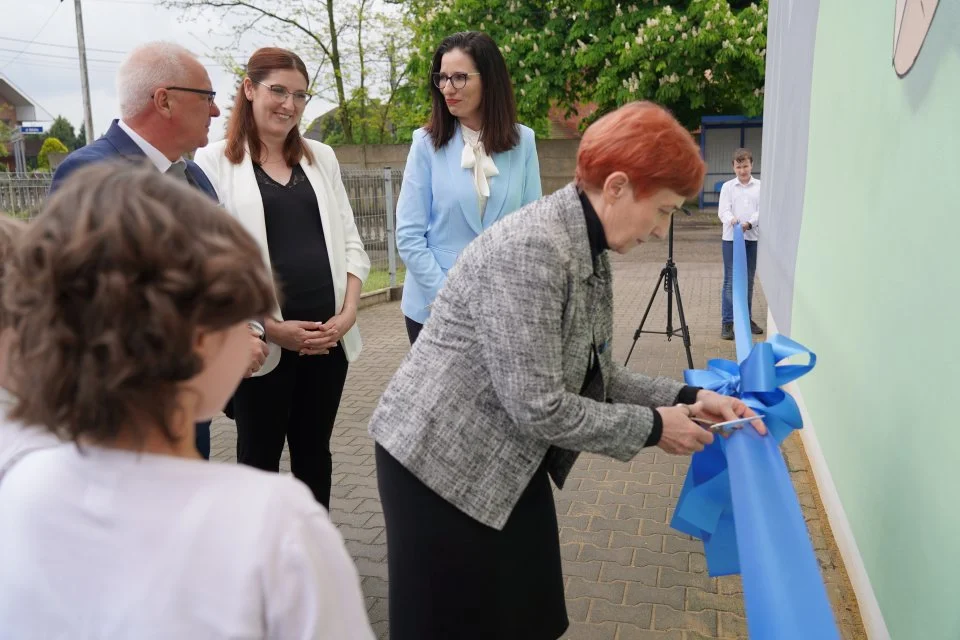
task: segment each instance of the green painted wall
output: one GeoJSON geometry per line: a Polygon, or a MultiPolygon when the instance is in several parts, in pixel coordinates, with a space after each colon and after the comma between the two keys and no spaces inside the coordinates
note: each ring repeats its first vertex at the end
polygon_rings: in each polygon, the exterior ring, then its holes
{"type": "Polygon", "coordinates": [[[916,65],[906,79],[898,79],[891,65],[895,0],[821,0],[814,65],[805,202],[797,263],[792,335],[818,353],[819,368],[799,384],[891,635],[896,640],[960,640],[960,419],[960,293],[960,0],[941,0],[936,18],[916,65]]]}

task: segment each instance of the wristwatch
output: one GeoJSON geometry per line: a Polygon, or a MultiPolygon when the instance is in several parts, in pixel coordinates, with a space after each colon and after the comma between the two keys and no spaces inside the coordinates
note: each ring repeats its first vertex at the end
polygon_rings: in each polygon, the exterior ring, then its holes
{"type": "Polygon", "coordinates": [[[266,334],[264,326],[258,321],[254,320],[251,320],[247,322],[248,326],[260,339],[265,341],[265,336],[266,334]]]}

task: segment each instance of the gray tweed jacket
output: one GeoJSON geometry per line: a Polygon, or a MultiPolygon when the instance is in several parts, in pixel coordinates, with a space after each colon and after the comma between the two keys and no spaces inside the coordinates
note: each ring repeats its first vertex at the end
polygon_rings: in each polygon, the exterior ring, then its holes
{"type": "Polygon", "coordinates": [[[612,290],[608,257],[603,253],[593,265],[582,207],[573,184],[527,206],[494,225],[463,251],[433,306],[431,317],[386,389],[370,421],[369,430],[376,441],[428,487],[477,521],[501,530],[531,478],[546,457],[551,476],[560,488],[581,450],[598,453],[629,461],[643,446],[653,426],[652,407],[674,404],[683,384],[675,380],[638,375],[611,361],[612,290]],[[594,353],[598,353],[603,379],[584,397],[579,394],[594,353]]]}

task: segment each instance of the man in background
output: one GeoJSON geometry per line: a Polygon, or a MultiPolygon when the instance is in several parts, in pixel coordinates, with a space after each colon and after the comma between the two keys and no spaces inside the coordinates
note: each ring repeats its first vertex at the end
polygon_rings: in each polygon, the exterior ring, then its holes
{"type": "Polygon", "coordinates": [[[734,225],[739,225],[743,230],[746,248],[748,288],[748,302],[750,313],[752,334],[763,334],[763,329],[752,320],[752,304],[757,257],[760,181],[752,176],[752,153],[748,149],[740,148],[734,151],[732,165],[736,174],[735,178],[723,184],[719,198],[718,215],[723,224],[722,243],[724,275],[722,293],[722,322],[721,339],[732,341],[734,337],[732,287],[733,275],[733,251],[734,225]]]}

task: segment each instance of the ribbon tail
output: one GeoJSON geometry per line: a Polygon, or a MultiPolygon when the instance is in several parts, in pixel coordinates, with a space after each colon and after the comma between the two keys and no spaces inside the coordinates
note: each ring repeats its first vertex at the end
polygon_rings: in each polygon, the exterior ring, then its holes
{"type": "Polygon", "coordinates": [[[737,361],[741,363],[749,356],[752,346],[752,338],[748,300],[747,264],[745,242],[742,228],[738,225],[734,225],[733,296],[734,324],[737,361]]]}
{"type": "Polygon", "coordinates": [[[761,437],[750,430],[743,430],[730,440],[726,447],[737,544],[740,550],[740,564],[750,638],[776,638],[780,640],[840,640],[837,628],[798,500],[781,453],[773,439],[761,437]]]}

